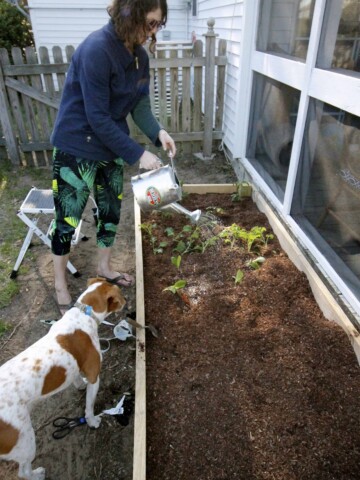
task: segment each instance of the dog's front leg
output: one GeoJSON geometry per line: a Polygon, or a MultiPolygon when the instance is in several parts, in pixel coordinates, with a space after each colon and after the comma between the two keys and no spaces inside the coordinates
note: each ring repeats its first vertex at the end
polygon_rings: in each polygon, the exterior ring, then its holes
{"type": "Polygon", "coordinates": [[[88,425],[93,428],[99,428],[101,421],[101,415],[94,416],[94,406],[96,397],[99,387],[99,378],[98,376],[96,383],[87,383],[86,402],[85,416],[88,425]]]}
{"type": "Polygon", "coordinates": [[[45,480],[45,469],[41,467],[38,468],[34,470],[32,470],[31,465],[31,463],[26,462],[28,463],[23,463],[19,464],[19,469],[18,474],[19,478],[25,479],[28,480],[45,480]]]}

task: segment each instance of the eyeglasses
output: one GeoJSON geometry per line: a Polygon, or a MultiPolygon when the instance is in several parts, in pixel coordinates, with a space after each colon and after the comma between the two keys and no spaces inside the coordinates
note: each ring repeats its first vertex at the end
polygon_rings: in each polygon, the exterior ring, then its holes
{"type": "Polygon", "coordinates": [[[154,19],[155,20],[151,20],[147,21],[147,30],[150,31],[154,30],[155,29],[158,31],[162,29],[165,25],[166,24],[162,21],[158,21],[154,19]]]}

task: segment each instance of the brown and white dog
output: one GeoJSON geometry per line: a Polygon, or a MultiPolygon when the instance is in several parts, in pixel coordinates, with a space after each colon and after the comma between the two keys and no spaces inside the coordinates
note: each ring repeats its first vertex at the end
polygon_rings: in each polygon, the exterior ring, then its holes
{"type": "Polygon", "coordinates": [[[65,313],[63,317],[52,326],[47,335],[18,355],[0,367],[0,459],[15,461],[19,463],[19,477],[29,480],[43,480],[45,476],[45,469],[41,467],[33,471],[31,465],[36,453],[35,436],[30,417],[31,408],[34,402],[52,395],[64,389],[73,383],[78,389],[85,385],[83,376],[87,381],[85,416],[88,426],[98,428],[101,421],[100,415],[94,417],[94,405],[99,386],[99,376],[101,364],[101,353],[98,335],[98,326],[110,313],[122,310],[125,304],[125,300],[118,286],[113,285],[100,278],[95,278],[88,281],[88,288],[79,298],[74,307],[65,313]]]}

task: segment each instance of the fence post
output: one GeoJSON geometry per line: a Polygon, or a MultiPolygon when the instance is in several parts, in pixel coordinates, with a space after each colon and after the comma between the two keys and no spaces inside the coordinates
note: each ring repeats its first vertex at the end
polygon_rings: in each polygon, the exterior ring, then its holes
{"type": "Polygon", "coordinates": [[[0,110],[1,114],[0,117],[3,134],[5,138],[6,148],[12,164],[16,165],[20,165],[21,163],[19,152],[15,135],[13,130],[12,125],[10,114],[10,108],[7,96],[4,78],[1,63],[0,64],[0,110]]]}
{"type": "Polygon", "coordinates": [[[208,30],[206,34],[204,34],[206,40],[205,51],[205,88],[204,121],[203,159],[212,159],[213,128],[214,110],[214,104],[215,64],[215,44],[217,35],[214,31],[215,19],[210,17],[207,22],[208,30]]]}

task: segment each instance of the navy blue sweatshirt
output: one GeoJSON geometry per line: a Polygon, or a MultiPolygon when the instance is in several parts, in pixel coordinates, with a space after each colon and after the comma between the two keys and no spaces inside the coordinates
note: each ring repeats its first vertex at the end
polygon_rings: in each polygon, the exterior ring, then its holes
{"type": "Polygon", "coordinates": [[[149,58],[144,48],[140,45],[135,47],[134,55],[130,53],[116,34],[114,26],[111,19],[107,25],[89,35],[78,47],[73,55],[67,76],[57,117],[51,139],[53,145],[67,153],[83,158],[94,160],[110,160],[120,157],[130,164],[136,163],[145,149],[129,137],[129,129],[125,117],[130,113],[138,126],[157,147],[161,145],[157,137],[161,127],[151,112],[149,93],[149,58]]]}

